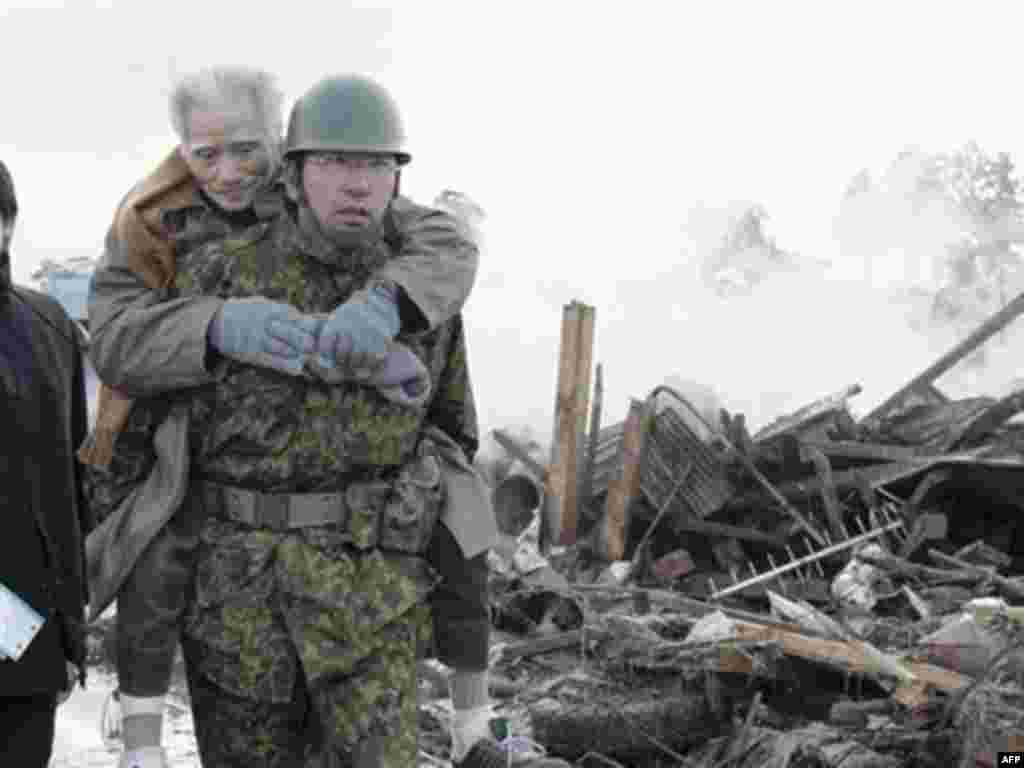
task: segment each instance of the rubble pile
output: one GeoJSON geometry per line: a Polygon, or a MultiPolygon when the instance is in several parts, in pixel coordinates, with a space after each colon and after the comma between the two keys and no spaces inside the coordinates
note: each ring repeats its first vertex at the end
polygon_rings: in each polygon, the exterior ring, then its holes
{"type": "MultiPolygon", "coordinates": [[[[1024,392],[1004,398],[948,399],[933,385],[936,378],[1009,320],[1005,311],[870,414],[857,421],[848,407],[859,386],[830,395],[749,435],[743,416],[724,413],[712,420],[682,394],[662,386],[632,405],[624,423],[591,427],[588,442],[569,417],[560,422],[575,430],[575,493],[565,494],[565,460],[545,466],[502,431],[495,436],[518,462],[517,471],[494,489],[505,544],[492,553],[495,644],[492,692],[501,715],[552,753],[581,766],[769,767],[990,766],[1000,751],[1024,750],[1024,537],[1020,524],[1024,495],[1024,392]]],[[[426,695],[423,712],[442,723],[439,699],[426,695]]]]}

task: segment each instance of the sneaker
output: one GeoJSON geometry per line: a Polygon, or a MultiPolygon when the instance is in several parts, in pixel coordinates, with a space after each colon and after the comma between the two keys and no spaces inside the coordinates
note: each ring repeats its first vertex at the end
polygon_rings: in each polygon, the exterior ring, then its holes
{"type": "Polygon", "coordinates": [[[118,768],[169,768],[165,752],[161,747],[147,747],[123,753],[118,764],[118,768]]]}
{"type": "Polygon", "coordinates": [[[531,740],[524,737],[511,736],[501,740],[500,742],[488,739],[478,741],[461,762],[456,764],[456,768],[508,768],[512,765],[516,768],[571,768],[571,764],[563,759],[547,756],[546,751],[542,746],[531,740]]]}

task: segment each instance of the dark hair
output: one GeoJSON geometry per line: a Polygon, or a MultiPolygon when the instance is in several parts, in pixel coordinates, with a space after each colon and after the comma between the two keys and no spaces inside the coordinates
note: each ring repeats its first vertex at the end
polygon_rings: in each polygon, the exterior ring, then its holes
{"type": "Polygon", "coordinates": [[[6,219],[12,219],[16,217],[18,209],[13,180],[9,170],[2,160],[0,160],[0,214],[6,219]]]}

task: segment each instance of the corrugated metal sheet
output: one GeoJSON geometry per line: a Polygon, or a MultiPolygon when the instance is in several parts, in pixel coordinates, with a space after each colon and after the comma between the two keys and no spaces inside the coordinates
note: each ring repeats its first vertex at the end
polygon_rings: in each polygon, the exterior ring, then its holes
{"type": "Polygon", "coordinates": [[[659,508],[667,501],[678,481],[681,473],[687,466],[692,466],[688,480],[680,489],[678,495],[669,508],[668,515],[673,516],[687,514],[687,508],[698,518],[704,518],[723,506],[733,494],[722,463],[712,450],[693,433],[679,413],[670,407],[659,412],[647,439],[640,483],[652,502],[659,508]],[[679,498],[686,504],[684,508],[679,498]]]}
{"type": "MultiPolygon", "coordinates": [[[[660,507],[671,493],[678,479],[678,474],[692,462],[693,466],[689,480],[679,492],[669,508],[667,515],[706,517],[721,507],[734,493],[725,473],[724,466],[714,452],[691,431],[680,414],[671,408],[665,408],[657,415],[647,436],[641,475],[641,488],[643,497],[660,507]]],[[[604,494],[621,468],[620,451],[624,428],[624,421],[601,430],[598,442],[594,476],[594,497],[604,494]]]]}

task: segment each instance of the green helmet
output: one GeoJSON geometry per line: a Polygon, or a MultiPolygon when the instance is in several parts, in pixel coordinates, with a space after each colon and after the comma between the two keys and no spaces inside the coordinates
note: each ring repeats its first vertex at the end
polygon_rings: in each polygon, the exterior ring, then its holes
{"type": "Polygon", "coordinates": [[[402,121],[396,104],[388,92],[374,81],[357,75],[329,76],[318,82],[297,101],[291,111],[283,153],[286,159],[295,153],[310,151],[332,151],[375,152],[393,154],[400,165],[411,161],[411,156],[404,151],[405,137],[402,121]]]}

